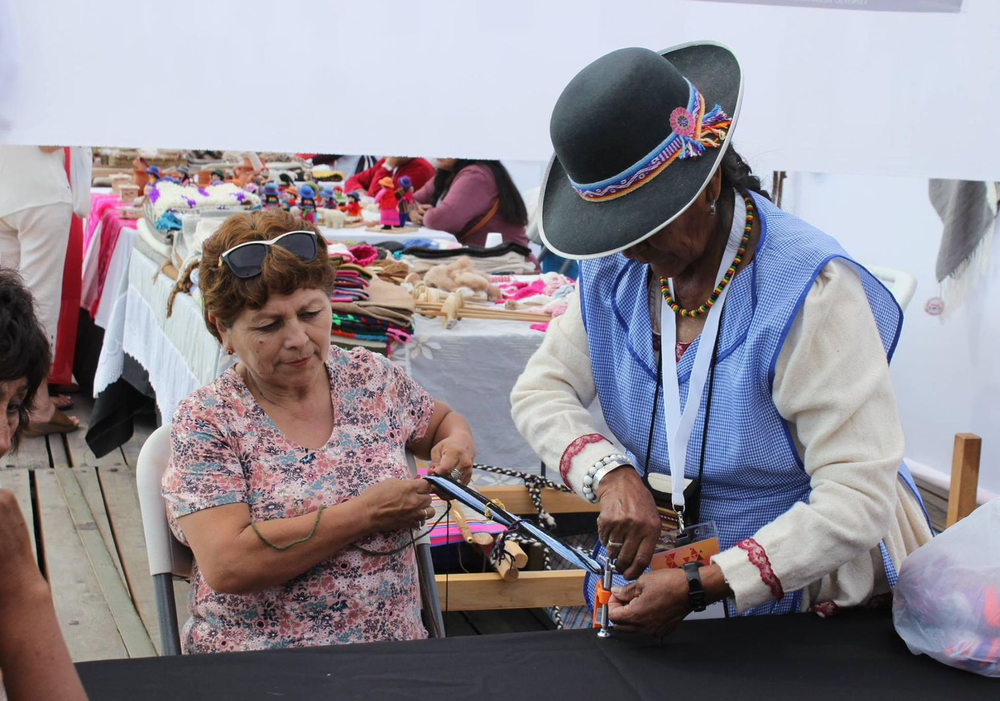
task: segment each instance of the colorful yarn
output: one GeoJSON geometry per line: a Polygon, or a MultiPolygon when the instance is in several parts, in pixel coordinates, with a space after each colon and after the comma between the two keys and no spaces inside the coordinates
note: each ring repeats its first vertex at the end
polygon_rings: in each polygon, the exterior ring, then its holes
{"type": "Polygon", "coordinates": [[[674,299],[671,293],[668,279],[660,276],[661,292],[665,302],[675,314],[685,317],[697,318],[707,313],[714,305],[725,288],[730,283],[743,259],[753,227],[755,209],[751,197],[745,197],[746,209],[746,221],[743,236],[733,262],[706,302],[695,309],[689,310],[681,307],[674,299]]]}
{"type": "Polygon", "coordinates": [[[704,96],[687,80],[690,90],[688,107],[677,107],[671,114],[670,123],[673,130],[664,141],[637,163],[619,174],[596,183],[582,184],[570,181],[573,188],[585,200],[593,202],[603,202],[626,195],[652,180],[677,160],[696,159],[702,156],[708,148],[719,148],[725,139],[732,122],[731,118],[717,104],[707,113],[704,96]]]}

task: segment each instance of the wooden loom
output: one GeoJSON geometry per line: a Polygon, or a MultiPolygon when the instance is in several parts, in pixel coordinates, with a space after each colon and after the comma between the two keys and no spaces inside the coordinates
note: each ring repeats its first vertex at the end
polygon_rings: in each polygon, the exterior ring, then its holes
{"type": "Polygon", "coordinates": [[[449,292],[420,285],[414,289],[415,311],[423,316],[440,317],[445,328],[453,328],[459,319],[468,318],[503,320],[545,324],[551,321],[552,317],[547,314],[508,309],[496,306],[483,297],[469,299],[457,292],[449,292]]]}
{"type": "MultiPolygon", "coordinates": [[[[584,605],[583,586],[585,571],[581,569],[565,570],[522,571],[503,575],[498,573],[435,575],[442,609],[461,611],[535,608],[584,605]]],[[[480,488],[480,493],[491,499],[498,499],[510,513],[521,515],[533,515],[537,513],[525,486],[496,486],[480,488]]],[[[600,507],[586,501],[574,494],[546,488],[541,490],[544,508],[551,514],[582,513],[599,513],[600,507]]]]}

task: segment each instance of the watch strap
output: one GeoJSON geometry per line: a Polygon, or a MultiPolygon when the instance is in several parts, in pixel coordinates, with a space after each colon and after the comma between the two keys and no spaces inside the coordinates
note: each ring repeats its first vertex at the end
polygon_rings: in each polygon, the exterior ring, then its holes
{"type": "Polygon", "coordinates": [[[685,572],[689,588],[689,595],[692,606],[692,611],[697,612],[706,610],[706,593],[701,578],[700,569],[703,565],[699,562],[690,562],[685,564],[681,567],[685,572]]]}

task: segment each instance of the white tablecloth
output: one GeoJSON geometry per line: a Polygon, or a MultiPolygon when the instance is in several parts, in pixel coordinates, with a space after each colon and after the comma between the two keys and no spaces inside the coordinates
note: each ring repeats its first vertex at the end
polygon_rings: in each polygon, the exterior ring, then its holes
{"type": "MultiPolygon", "coordinates": [[[[189,294],[179,294],[175,297],[172,317],[166,317],[167,302],[175,281],[159,271],[157,264],[141,252],[132,250],[127,279],[122,289],[116,296],[110,322],[106,330],[94,385],[95,396],[120,377],[125,354],[131,355],[146,371],[156,395],[157,406],[164,421],[170,421],[179,402],[195,390],[210,382],[227,367],[230,359],[204,325],[200,304],[189,294]]],[[[103,304],[108,302],[106,289],[103,304]]]]}
{"type": "MultiPolygon", "coordinates": [[[[542,342],[544,334],[530,329],[528,323],[470,319],[463,319],[451,330],[443,328],[439,319],[415,318],[414,341],[407,346],[394,346],[393,359],[433,396],[445,402],[466,417],[473,429],[477,445],[479,462],[515,469],[537,472],[541,463],[519,435],[510,416],[509,394],[527,361],[542,342]]],[[[176,295],[172,317],[166,319],[166,305],[174,281],[158,271],[156,263],[142,253],[132,250],[127,275],[116,292],[95,379],[95,396],[120,377],[125,353],[133,357],[147,371],[162,419],[170,420],[178,403],[199,387],[209,383],[225,369],[231,360],[205,326],[199,302],[186,293],[176,295]]],[[[110,290],[106,288],[103,304],[111,307],[110,290]]]]}

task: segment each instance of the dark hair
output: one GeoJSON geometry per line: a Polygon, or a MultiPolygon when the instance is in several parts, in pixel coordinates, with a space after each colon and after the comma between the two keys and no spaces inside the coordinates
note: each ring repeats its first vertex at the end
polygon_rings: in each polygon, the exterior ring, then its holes
{"type": "Polygon", "coordinates": [[[329,293],[334,286],[335,271],[329,260],[326,241],[315,226],[283,210],[265,210],[231,216],[204,244],[199,270],[199,283],[204,303],[205,322],[210,332],[221,342],[218,332],[210,316],[220,320],[225,327],[231,328],[236,319],[246,308],[261,309],[272,294],[289,295],[300,289],[321,289],[329,293]],[[293,254],[277,246],[270,247],[259,275],[245,279],[237,278],[225,264],[219,265],[221,254],[240,243],[272,239],[284,233],[302,230],[315,232],[318,240],[318,252],[315,261],[304,263],[293,254]]]}
{"type": "Polygon", "coordinates": [[[451,170],[438,169],[435,173],[433,202],[437,203],[447,192],[459,172],[470,165],[485,165],[491,170],[497,187],[499,203],[498,215],[508,223],[517,226],[526,226],[528,221],[527,211],[524,201],[505,167],[497,160],[482,160],[458,159],[451,170]]]}
{"type": "Polygon", "coordinates": [[[751,191],[771,200],[770,194],[763,188],[760,178],[753,174],[749,165],[735,149],[729,147],[722,157],[720,168],[722,175],[722,188],[733,188],[743,195],[751,191]]]}
{"type": "Polygon", "coordinates": [[[50,349],[47,337],[35,313],[31,294],[16,271],[0,267],[0,382],[14,382],[23,378],[27,380],[27,391],[24,401],[18,411],[20,424],[11,439],[12,449],[16,449],[22,432],[28,427],[29,419],[28,411],[40,386],[47,377],[51,363],[50,349]]]}

